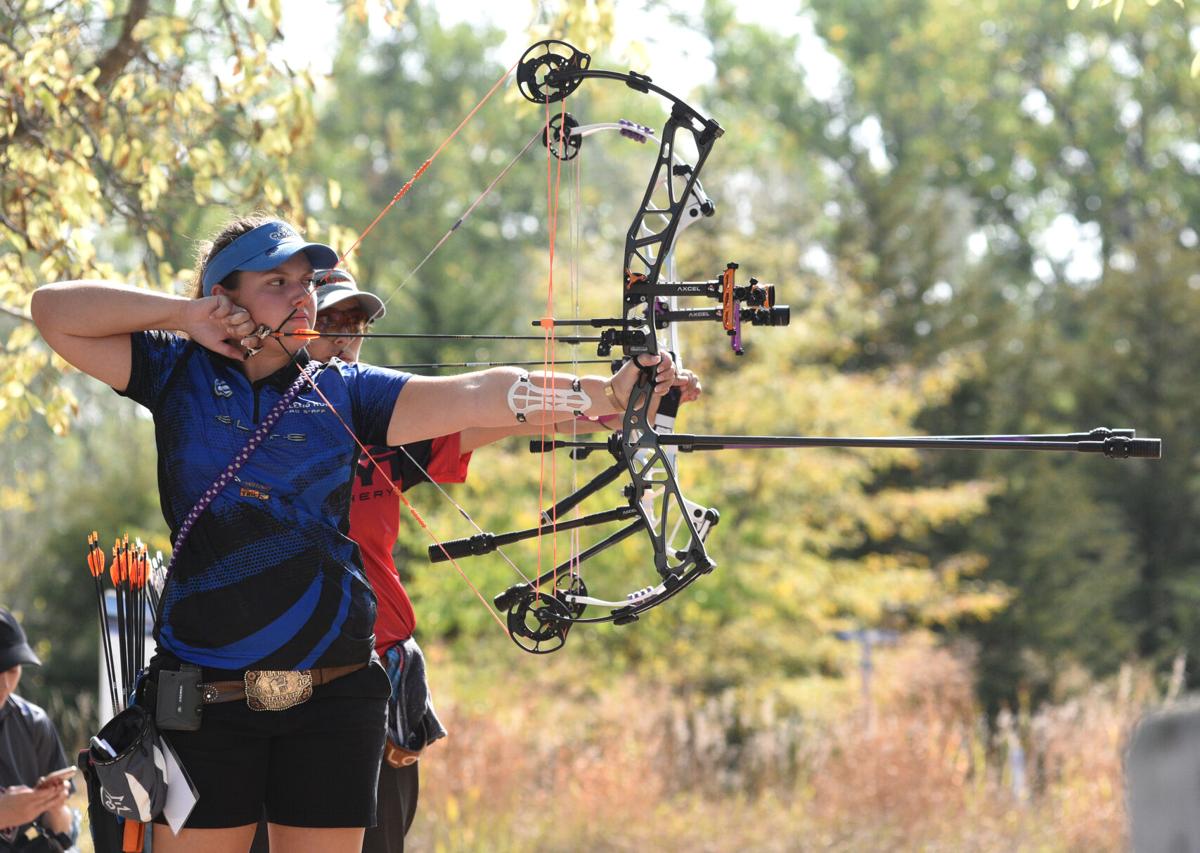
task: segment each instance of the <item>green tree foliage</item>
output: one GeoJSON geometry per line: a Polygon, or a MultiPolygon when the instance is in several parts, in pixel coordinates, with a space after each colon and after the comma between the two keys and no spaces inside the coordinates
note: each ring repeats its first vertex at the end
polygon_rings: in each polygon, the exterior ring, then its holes
{"type": "Polygon", "coordinates": [[[0,32],[0,242],[0,315],[0,332],[8,340],[0,359],[0,428],[43,414],[57,432],[64,432],[76,407],[67,387],[56,382],[62,367],[35,340],[27,315],[28,296],[39,283],[66,278],[105,278],[168,289],[177,286],[190,263],[192,242],[231,211],[268,206],[303,219],[298,183],[288,161],[312,134],[311,81],[282,62],[276,51],[280,5],[246,15],[219,1],[153,8],[147,0],[108,4],[72,2],[5,4],[0,32]]]}
{"type": "MultiPolygon", "coordinates": [[[[469,122],[360,243],[351,258],[358,280],[389,301],[389,311],[378,330],[405,332],[530,334],[529,320],[540,313],[534,292],[544,284],[545,264],[528,256],[531,249],[546,247],[545,150],[539,143],[438,251],[413,275],[419,264],[540,126],[541,115],[534,106],[496,96],[469,122]]],[[[444,29],[432,8],[412,3],[404,26],[378,31],[350,19],[344,24],[330,82],[334,85],[319,117],[319,145],[313,148],[304,166],[317,199],[326,181],[337,184],[340,203],[336,209],[318,203],[312,212],[343,224],[346,238],[359,234],[381,213],[510,65],[491,57],[500,40],[499,31],[477,32],[466,24],[444,29]]],[[[377,363],[420,363],[438,360],[483,360],[503,354],[477,345],[411,341],[400,343],[372,341],[363,356],[377,363]]],[[[527,357],[533,351],[510,348],[510,358],[527,357]]]]}
{"type": "Polygon", "coordinates": [[[911,352],[921,363],[961,349],[981,353],[988,369],[921,422],[934,432],[1051,431],[1096,425],[1134,425],[1165,438],[1171,464],[1079,467],[1079,460],[986,459],[946,462],[944,472],[984,474],[1003,484],[989,518],[958,544],[982,546],[992,563],[988,575],[1020,590],[1012,609],[985,630],[984,680],[991,694],[1012,696],[1018,680],[1049,686],[1055,667],[1027,662],[1077,659],[1102,672],[1133,651],[1170,656],[1193,637],[1187,598],[1193,545],[1172,532],[1193,527],[1191,432],[1172,427],[1191,406],[1186,378],[1176,374],[1194,350],[1195,299],[1186,260],[1196,244],[1195,86],[1189,81],[1186,19],[1148,5],[1127,6],[1118,26],[1107,16],[1073,14],[1062,5],[896,1],[889,3],[813,3],[818,32],[843,66],[833,98],[813,106],[820,125],[805,141],[846,177],[832,251],[892,304],[877,348],[892,358],[911,352]],[[1037,508],[1057,508],[1052,526],[1037,508]]]}

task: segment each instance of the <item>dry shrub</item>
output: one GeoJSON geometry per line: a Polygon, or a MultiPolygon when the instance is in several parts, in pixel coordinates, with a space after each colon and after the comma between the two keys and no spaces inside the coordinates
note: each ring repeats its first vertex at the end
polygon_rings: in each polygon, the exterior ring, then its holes
{"type": "Polygon", "coordinates": [[[668,782],[655,768],[654,756],[664,751],[663,734],[654,731],[641,711],[645,703],[631,684],[613,686],[602,702],[564,690],[534,693],[540,698],[534,703],[495,707],[487,714],[464,715],[452,702],[441,715],[452,736],[432,746],[422,761],[422,789],[435,794],[423,798],[422,811],[430,820],[416,831],[415,849],[570,850],[583,843],[594,848],[589,836],[596,832],[598,844],[611,831],[665,799],[668,782]],[[586,700],[596,713],[580,714],[586,700]]]}
{"type": "Polygon", "coordinates": [[[1024,711],[1002,713],[990,731],[971,695],[971,658],[912,643],[888,655],[872,692],[874,715],[837,721],[821,732],[819,749],[825,756],[814,769],[809,806],[827,846],[844,849],[893,848],[1004,850],[1021,848],[1080,850],[1124,850],[1127,836],[1122,784],[1122,751],[1137,718],[1154,700],[1149,679],[1127,670],[1116,684],[1095,685],[1076,699],[1031,713],[1024,711]]]}
{"type": "Polygon", "coordinates": [[[1125,849],[1128,829],[1123,786],[1123,755],[1138,718],[1161,703],[1148,671],[1124,666],[1115,684],[1095,685],[1077,698],[1041,710],[1030,719],[1031,766],[1037,770],[1036,783],[1040,790],[1039,805],[1057,818],[1058,835],[1070,849],[1125,849]]]}
{"type": "Polygon", "coordinates": [[[970,657],[910,640],[878,656],[867,708],[856,691],[838,691],[855,701],[814,714],[783,711],[779,701],[744,699],[734,692],[703,697],[681,695],[628,677],[589,690],[572,681],[570,667],[514,668],[506,684],[489,692],[486,703],[470,704],[439,685],[440,711],[452,735],[429,749],[422,761],[421,808],[409,842],[413,849],[437,851],[766,851],[914,849],[929,850],[1121,850],[1127,845],[1121,779],[1121,750],[1139,713],[1155,700],[1149,680],[1129,672],[1118,684],[1096,686],[1074,699],[1032,714],[1019,709],[989,729],[972,697],[970,657]]]}

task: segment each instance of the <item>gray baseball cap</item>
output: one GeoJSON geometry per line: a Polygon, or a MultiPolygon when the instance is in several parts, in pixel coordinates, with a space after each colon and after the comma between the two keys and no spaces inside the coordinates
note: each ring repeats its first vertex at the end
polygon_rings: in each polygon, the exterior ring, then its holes
{"type": "Polygon", "coordinates": [[[316,288],[317,307],[318,313],[350,299],[357,299],[361,307],[372,321],[385,316],[386,309],[382,300],[373,293],[359,290],[353,277],[342,269],[333,269],[314,272],[314,280],[326,282],[316,288]]]}

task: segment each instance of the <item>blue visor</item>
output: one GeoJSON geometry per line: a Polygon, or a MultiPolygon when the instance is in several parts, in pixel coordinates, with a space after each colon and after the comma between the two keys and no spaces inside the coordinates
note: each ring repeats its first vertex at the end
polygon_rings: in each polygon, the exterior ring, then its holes
{"type": "Polygon", "coordinates": [[[307,242],[288,224],[278,221],[273,221],[257,227],[238,238],[217,253],[207,265],[202,282],[203,296],[211,296],[213,287],[235,271],[261,271],[273,269],[284,263],[299,251],[305,251],[314,268],[330,268],[337,265],[339,257],[336,251],[324,244],[307,242]]]}

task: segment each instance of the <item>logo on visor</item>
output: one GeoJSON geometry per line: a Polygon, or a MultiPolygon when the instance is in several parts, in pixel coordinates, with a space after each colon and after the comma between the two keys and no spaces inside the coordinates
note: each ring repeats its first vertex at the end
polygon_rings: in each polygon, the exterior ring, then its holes
{"type": "Polygon", "coordinates": [[[298,238],[299,235],[293,230],[286,226],[281,225],[269,234],[270,239],[280,241],[290,239],[298,238]]]}
{"type": "Polygon", "coordinates": [[[223,380],[219,378],[214,380],[213,391],[216,396],[226,398],[231,397],[233,393],[231,387],[223,380]]]}

